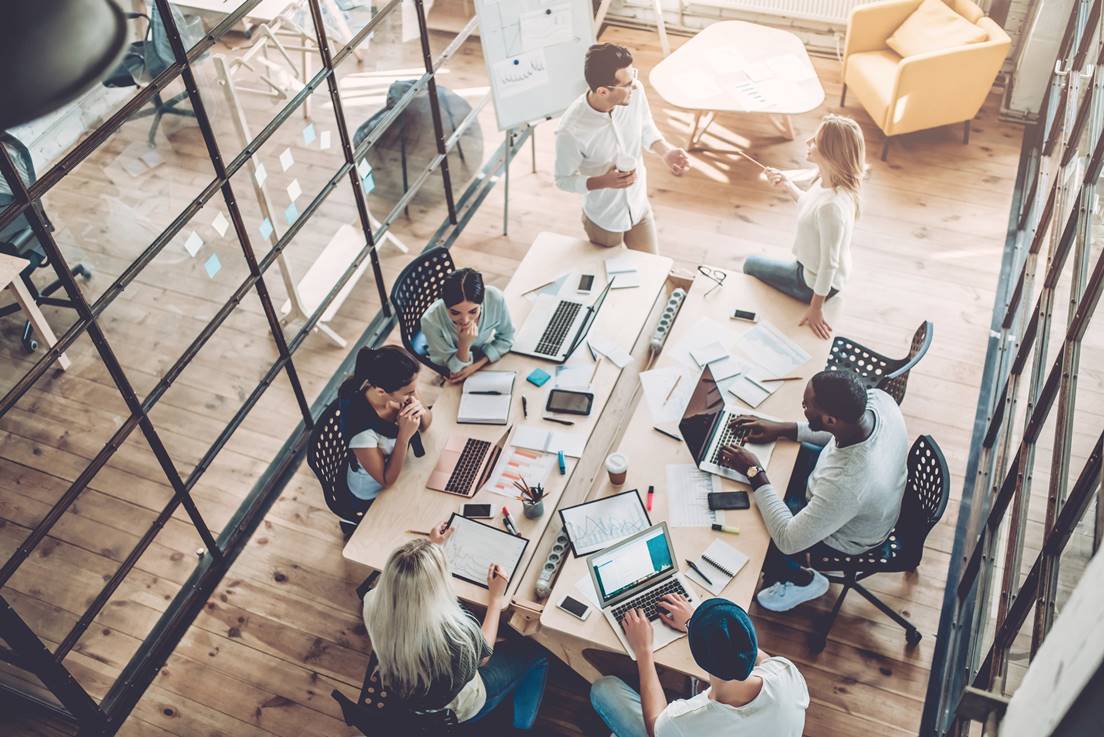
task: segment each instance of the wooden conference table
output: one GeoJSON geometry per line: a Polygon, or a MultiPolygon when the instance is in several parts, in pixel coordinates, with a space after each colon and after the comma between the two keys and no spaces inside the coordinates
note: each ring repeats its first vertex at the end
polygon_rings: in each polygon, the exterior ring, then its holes
{"type": "MultiPolygon", "coordinates": [[[[567,458],[566,476],[554,469],[545,484],[547,492],[544,515],[533,520],[523,517],[521,502],[483,489],[470,499],[425,488],[444,443],[454,431],[495,443],[506,427],[456,423],[460,386],[445,386],[433,404],[434,423],[422,437],[427,454],[419,459],[410,455],[397,483],[377,498],[342,552],[347,559],[380,570],[393,550],[412,537],[406,530],[425,530],[459,512],[464,503],[490,503],[496,515],[489,523],[501,528],[500,507],[507,506],[520,533],[530,541],[506,592],[513,597],[524,581],[522,598],[531,599],[536,572],[545,559],[537,558],[538,566],[530,565],[536,555],[543,555],[542,539],[551,521],[559,519],[554,510],[573,481],[581,461],[588,461],[602,450],[588,446],[582,459],[567,458]]],[[[604,259],[627,253],[639,269],[640,287],[611,290],[588,335],[609,339],[627,352],[634,348],[652,312],[656,312],[672,262],[670,258],[620,249],[604,249],[577,238],[541,232],[504,290],[513,323],[520,329],[533,304],[524,294],[564,274],[575,272],[565,280],[559,294],[575,299],[579,271],[597,275],[593,297],[605,282],[604,259]]],[[[585,432],[589,440],[594,429],[606,420],[608,399],[627,378],[610,360],[602,360],[592,383],[594,405],[590,416],[575,418],[575,426],[567,427],[540,419],[553,381],[538,389],[524,379],[537,366],[554,374],[552,363],[510,352],[493,366],[495,370],[517,371],[510,423],[536,425],[548,430],[585,432]],[[521,399],[527,397],[529,416],[523,419],[521,399]]],[[[452,580],[460,598],[483,606],[487,602],[487,589],[460,579],[452,580]]],[[[586,346],[579,346],[567,364],[595,365],[586,346]]],[[[623,407],[613,406],[614,414],[623,407]]]]}

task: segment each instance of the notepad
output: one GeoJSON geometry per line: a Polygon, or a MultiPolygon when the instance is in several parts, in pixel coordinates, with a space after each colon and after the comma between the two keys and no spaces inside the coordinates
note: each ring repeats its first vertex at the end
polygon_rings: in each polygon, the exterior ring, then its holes
{"type": "Polygon", "coordinates": [[[625,252],[619,255],[605,259],[605,267],[608,277],[613,280],[612,289],[630,288],[640,286],[640,275],[633,256],[625,252]]]}
{"type": "Polygon", "coordinates": [[[694,562],[709,579],[711,583],[707,583],[700,574],[688,567],[684,572],[686,576],[715,595],[719,595],[728,584],[739,572],[748,560],[748,556],[719,539],[715,539],[712,543],[694,562]]]}
{"type": "Polygon", "coordinates": [[[720,342],[715,341],[706,345],[690,349],[691,356],[700,368],[712,363],[729,357],[729,353],[720,342]]]}
{"type": "Polygon", "coordinates": [[[458,409],[457,423],[474,424],[494,424],[503,425],[507,424],[511,408],[513,387],[516,377],[516,372],[508,371],[481,371],[465,380],[458,409]]]}
{"type": "Polygon", "coordinates": [[[521,425],[515,430],[510,442],[513,446],[544,452],[555,453],[562,450],[566,456],[578,458],[582,455],[587,439],[586,433],[581,431],[569,431],[549,430],[535,425],[521,425]]]}

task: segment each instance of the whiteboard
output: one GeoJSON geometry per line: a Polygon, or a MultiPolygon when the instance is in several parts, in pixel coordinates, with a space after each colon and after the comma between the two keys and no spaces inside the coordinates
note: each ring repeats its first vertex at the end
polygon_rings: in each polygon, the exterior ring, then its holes
{"type": "Polygon", "coordinates": [[[591,0],[476,0],[476,12],[479,18],[480,35],[499,129],[503,131],[528,122],[558,115],[587,89],[583,71],[585,52],[595,42],[591,0]]]}

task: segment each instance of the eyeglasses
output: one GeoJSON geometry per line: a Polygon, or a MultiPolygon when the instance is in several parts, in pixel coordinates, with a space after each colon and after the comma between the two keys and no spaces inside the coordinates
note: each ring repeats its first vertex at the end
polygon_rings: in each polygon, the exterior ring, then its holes
{"type": "Polygon", "coordinates": [[[700,273],[715,282],[715,286],[711,287],[704,296],[709,296],[716,288],[723,286],[727,273],[721,270],[708,267],[700,264],[697,269],[700,273]]]}

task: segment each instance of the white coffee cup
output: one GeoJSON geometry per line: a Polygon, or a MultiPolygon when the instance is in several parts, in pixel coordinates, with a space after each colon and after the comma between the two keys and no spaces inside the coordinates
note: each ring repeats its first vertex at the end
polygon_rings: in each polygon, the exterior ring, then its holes
{"type": "Polygon", "coordinates": [[[635,157],[625,154],[618,154],[615,161],[615,165],[618,171],[625,172],[634,171],[637,165],[637,161],[635,157]]]}
{"type": "Polygon", "coordinates": [[[608,456],[606,460],[606,467],[611,483],[615,485],[620,485],[626,482],[628,464],[626,457],[620,453],[613,453],[608,456]]]}

